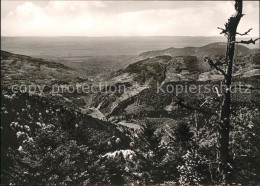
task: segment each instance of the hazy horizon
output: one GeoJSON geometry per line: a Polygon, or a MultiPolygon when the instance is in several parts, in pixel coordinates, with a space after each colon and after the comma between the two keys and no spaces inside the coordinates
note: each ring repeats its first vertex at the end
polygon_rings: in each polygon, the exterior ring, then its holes
{"type": "MultiPolygon", "coordinates": [[[[2,50],[20,54],[38,57],[55,57],[82,56],[91,56],[114,55],[138,55],[143,52],[154,50],[160,50],[169,48],[200,47],[213,43],[220,42],[226,42],[226,38],[222,36],[215,36],[211,37],[207,36],[138,36],[131,36],[125,37],[121,36],[117,37],[91,37],[77,36],[75,37],[71,36],[45,37],[28,36],[24,37],[2,37],[1,40],[2,50]]],[[[251,48],[259,48],[259,42],[255,45],[243,45],[246,47],[251,48]]]]}
{"type": "MultiPolygon", "coordinates": [[[[9,38],[31,38],[29,37],[34,38],[63,38],[61,37],[68,38],[147,38],[151,37],[149,38],[156,37],[204,37],[208,38],[213,37],[218,37],[223,38],[223,36],[219,35],[221,36],[173,36],[169,35],[165,36],[161,35],[163,36],[158,35],[156,36],[69,36],[63,35],[65,36],[1,36],[2,39],[2,37],[9,38]]],[[[256,37],[249,37],[252,38],[258,38],[256,37]]],[[[247,38],[249,38],[248,36],[247,38]]]]}

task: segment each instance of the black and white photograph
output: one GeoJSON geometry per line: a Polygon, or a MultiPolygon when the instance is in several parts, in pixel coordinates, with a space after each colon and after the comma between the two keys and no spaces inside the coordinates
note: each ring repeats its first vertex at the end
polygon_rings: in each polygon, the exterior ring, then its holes
{"type": "Polygon", "coordinates": [[[142,0],[72,0],[1,0],[1,181],[0,185],[168,185],[260,185],[260,50],[259,1],[237,0],[210,1],[142,0]]]}

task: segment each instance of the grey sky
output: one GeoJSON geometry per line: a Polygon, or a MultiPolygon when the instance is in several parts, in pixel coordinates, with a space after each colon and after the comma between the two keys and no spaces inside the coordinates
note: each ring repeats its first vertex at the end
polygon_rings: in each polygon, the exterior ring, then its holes
{"type": "MultiPolygon", "coordinates": [[[[223,25],[230,15],[234,13],[233,1],[201,1],[197,2],[193,1],[72,1],[36,1],[32,2],[18,1],[1,1],[2,8],[1,11],[2,36],[188,36],[218,36],[220,31],[215,28],[223,25]]],[[[238,29],[243,32],[252,27],[251,36],[259,36],[259,1],[244,1],[244,12],[246,15],[242,19],[238,29]]]]}

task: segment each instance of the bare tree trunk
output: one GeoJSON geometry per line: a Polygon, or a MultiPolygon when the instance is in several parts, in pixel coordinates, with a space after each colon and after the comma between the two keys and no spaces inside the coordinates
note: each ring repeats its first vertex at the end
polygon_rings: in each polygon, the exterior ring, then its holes
{"type": "Polygon", "coordinates": [[[227,88],[226,89],[224,95],[224,99],[221,108],[221,113],[220,117],[221,121],[219,132],[220,136],[220,145],[219,149],[220,151],[221,167],[223,178],[224,183],[228,183],[230,182],[231,172],[232,172],[230,164],[231,162],[231,158],[229,152],[229,139],[230,125],[231,103],[231,94],[230,89],[232,78],[232,71],[234,54],[235,48],[235,44],[237,31],[237,27],[243,14],[242,13],[242,6],[243,8],[242,0],[235,0],[235,7],[236,13],[232,16],[230,17],[228,21],[225,25],[226,29],[222,31],[227,35],[228,40],[227,42],[226,59],[227,67],[226,71],[225,84],[227,88]]]}
{"type": "Polygon", "coordinates": [[[221,174],[223,177],[223,183],[230,183],[232,179],[232,170],[231,161],[232,159],[229,153],[229,140],[230,126],[231,104],[231,93],[232,71],[233,63],[235,48],[235,44],[239,43],[244,44],[255,44],[257,40],[260,40],[260,38],[253,39],[247,40],[236,41],[236,35],[244,36],[248,34],[252,29],[251,27],[247,32],[241,33],[237,32],[237,28],[240,20],[243,16],[242,9],[243,11],[243,4],[242,0],[235,0],[235,14],[231,16],[225,24],[225,28],[218,28],[222,30],[221,34],[225,34],[227,38],[227,46],[225,60],[226,68],[225,72],[222,68],[218,67],[219,61],[215,63],[206,56],[204,60],[209,63],[210,66],[213,67],[222,74],[224,75],[225,85],[226,85],[226,89],[224,93],[224,98],[221,106],[220,113],[219,137],[219,152],[221,163],[220,170],[221,168],[221,174]]]}

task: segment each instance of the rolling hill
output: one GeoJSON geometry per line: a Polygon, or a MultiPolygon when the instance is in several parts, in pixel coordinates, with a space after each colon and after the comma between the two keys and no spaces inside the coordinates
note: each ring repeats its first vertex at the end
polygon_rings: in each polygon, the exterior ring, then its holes
{"type": "MultiPolygon", "coordinates": [[[[216,42],[218,43],[213,43],[200,47],[190,47],[178,48],[174,48],[172,47],[167,49],[161,50],[157,50],[145,52],[140,54],[139,57],[142,59],[163,55],[176,56],[186,56],[190,55],[195,56],[199,58],[201,58],[204,56],[223,55],[225,54],[226,50],[226,43],[222,42],[216,42]]],[[[260,52],[260,49],[250,49],[244,46],[240,45],[236,45],[236,56],[242,56],[251,54],[258,53],[260,52]]]]}
{"type": "MultiPolygon", "coordinates": [[[[173,107],[170,105],[171,99],[169,96],[156,93],[156,88],[158,84],[164,86],[168,84],[181,84],[185,85],[185,83],[192,84],[203,84],[205,85],[212,81],[220,82],[223,78],[221,74],[212,68],[201,59],[205,56],[213,57],[217,55],[223,55],[225,52],[225,43],[214,43],[200,48],[189,47],[181,49],[170,48],[165,50],[153,51],[140,54],[139,57],[144,58],[134,63],[112,75],[107,81],[110,83],[110,87],[116,84],[124,83],[129,85],[124,90],[124,92],[108,92],[104,94],[97,95],[93,100],[93,106],[95,107],[99,106],[100,111],[108,117],[116,117],[119,115],[125,118],[132,114],[137,116],[142,113],[146,115],[151,112],[151,116],[161,113],[167,113],[168,108],[173,107]],[[143,105],[141,100],[145,100],[148,102],[143,105]],[[153,100],[158,100],[154,102],[153,100]]],[[[251,78],[255,79],[255,82],[258,82],[260,62],[259,53],[255,54],[256,50],[252,50],[239,45],[236,51],[237,55],[236,55],[234,71],[234,83],[245,82],[259,88],[256,84],[251,81],[248,83],[246,79],[251,78]]]]}

